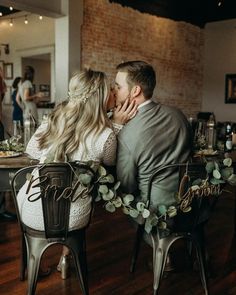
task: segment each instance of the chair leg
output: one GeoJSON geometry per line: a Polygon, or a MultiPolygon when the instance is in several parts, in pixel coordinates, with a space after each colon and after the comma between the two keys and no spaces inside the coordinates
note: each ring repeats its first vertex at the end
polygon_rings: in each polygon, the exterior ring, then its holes
{"type": "Polygon", "coordinates": [[[135,269],[136,265],[136,263],[139,252],[142,239],[144,230],[144,226],[143,225],[139,225],[137,230],[135,242],[133,252],[132,258],[131,259],[130,272],[133,273],[135,269]]]}
{"type": "Polygon", "coordinates": [[[199,262],[200,274],[202,283],[205,293],[205,295],[208,295],[209,292],[208,291],[207,281],[206,270],[206,264],[205,253],[205,249],[201,249],[203,248],[199,245],[196,246],[198,260],[199,262]]]}
{"type": "Polygon", "coordinates": [[[207,271],[206,252],[205,245],[205,241],[204,232],[203,228],[199,228],[197,232],[196,231],[197,237],[197,239],[195,236],[195,241],[197,256],[199,264],[201,280],[205,293],[205,295],[208,295],[209,291],[208,292],[207,279],[207,274],[206,276],[207,271]]]}
{"type": "Polygon", "coordinates": [[[22,233],[21,242],[21,250],[20,267],[20,280],[23,281],[25,280],[25,274],[27,267],[27,250],[25,238],[23,234],[22,233]]]}
{"type": "Polygon", "coordinates": [[[86,242],[85,231],[81,231],[83,232],[80,232],[80,236],[77,242],[78,243],[77,246],[73,244],[70,244],[72,251],[75,263],[76,268],[79,278],[82,291],[83,295],[89,295],[88,276],[87,261],[86,246],[86,242]],[[79,252],[78,250],[79,248],[79,252]]]}
{"type": "Polygon", "coordinates": [[[159,287],[160,285],[160,281],[162,277],[164,271],[164,267],[166,262],[168,251],[168,245],[161,245],[155,241],[154,237],[152,235],[153,251],[153,270],[154,274],[153,291],[154,289],[153,294],[156,295],[158,294],[159,287]]]}
{"type": "Polygon", "coordinates": [[[29,249],[28,248],[29,253],[28,266],[27,265],[28,273],[28,288],[27,295],[34,295],[36,290],[38,273],[40,264],[41,257],[47,245],[47,240],[44,239],[34,238],[27,236],[28,241],[28,245],[29,249]]]}

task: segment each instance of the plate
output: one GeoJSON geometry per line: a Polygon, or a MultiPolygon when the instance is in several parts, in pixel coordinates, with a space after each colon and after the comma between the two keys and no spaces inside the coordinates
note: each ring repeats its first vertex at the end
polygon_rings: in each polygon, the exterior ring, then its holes
{"type": "Polygon", "coordinates": [[[4,158],[17,157],[23,154],[22,152],[8,151],[0,151],[0,158],[4,158]]]}

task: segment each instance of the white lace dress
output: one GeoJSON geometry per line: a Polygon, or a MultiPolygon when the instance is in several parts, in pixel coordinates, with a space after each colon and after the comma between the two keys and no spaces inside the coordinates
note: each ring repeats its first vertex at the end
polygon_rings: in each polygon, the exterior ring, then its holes
{"type": "MultiPolygon", "coordinates": [[[[115,133],[119,132],[119,128],[114,132],[111,128],[106,128],[94,142],[94,135],[89,136],[86,141],[88,149],[86,155],[83,155],[82,147],[80,147],[71,155],[70,160],[75,161],[87,161],[91,160],[108,165],[115,165],[117,141],[115,133]]],[[[27,181],[20,190],[18,194],[17,199],[22,220],[26,225],[37,230],[44,230],[43,217],[41,199],[34,202],[30,202],[26,199],[33,193],[40,191],[38,187],[30,189],[27,195],[26,192],[29,182],[27,181]]],[[[70,230],[78,229],[84,227],[88,222],[91,209],[91,197],[89,196],[86,198],[78,198],[76,202],[71,203],[69,225],[70,230]]],[[[47,123],[43,123],[38,129],[30,140],[26,149],[26,152],[32,157],[40,160],[40,162],[44,162],[45,156],[48,152],[50,148],[45,150],[39,150],[36,135],[46,129],[47,123]]],[[[34,169],[33,173],[37,178],[38,171],[34,169]]]]}

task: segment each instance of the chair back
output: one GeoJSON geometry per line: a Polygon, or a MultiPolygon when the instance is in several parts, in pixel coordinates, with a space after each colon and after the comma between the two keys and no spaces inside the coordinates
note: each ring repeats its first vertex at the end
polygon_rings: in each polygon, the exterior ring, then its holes
{"type": "MultiPolygon", "coordinates": [[[[19,220],[22,222],[18,207],[17,198],[17,192],[28,178],[29,182],[26,193],[29,193],[31,188],[38,189],[36,193],[29,194],[27,199],[30,203],[41,199],[45,232],[45,237],[48,239],[66,239],[68,233],[70,210],[70,205],[74,200],[76,191],[80,186],[84,188],[79,175],[82,173],[88,173],[91,177],[91,186],[94,175],[94,171],[87,165],[79,162],[73,163],[66,163],[50,163],[37,165],[24,168],[18,171],[15,175],[12,182],[12,187],[15,197],[15,203],[17,210],[19,220]],[[34,176],[30,178],[31,173],[34,169],[38,169],[38,177],[34,176]]],[[[87,191],[89,193],[90,193],[89,185],[87,191]]],[[[86,193],[85,189],[82,191],[86,193]]]]}
{"type": "Polygon", "coordinates": [[[41,192],[41,197],[43,212],[44,223],[45,231],[45,235],[47,239],[60,238],[66,239],[67,237],[69,222],[70,208],[71,200],[68,196],[67,192],[72,190],[73,171],[69,165],[65,163],[50,163],[52,164],[42,165],[39,169],[39,183],[37,184],[40,188],[41,192]]]}
{"type": "MultiPolygon", "coordinates": [[[[200,180],[206,180],[208,176],[205,167],[205,163],[188,163],[184,164],[174,164],[163,167],[154,172],[149,181],[148,186],[148,196],[149,204],[152,203],[151,197],[153,197],[151,193],[153,184],[156,178],[163,174],[167,174],[168,169],[168,175],[175,174],[178,179],[178,186],[176,186],[177,215],[173,218],[169,218],[172,230],[175,231],[191,231],[198,225],[207,221],[210,217],[210,213],[215,205],[219,195],[220,191],[219,185],[212,185],[208,182],[203,186],[193,187],[194,184],[200,182],[200,180]]],[[[168,224],[168,213],[165,217],[168,224]]]]}

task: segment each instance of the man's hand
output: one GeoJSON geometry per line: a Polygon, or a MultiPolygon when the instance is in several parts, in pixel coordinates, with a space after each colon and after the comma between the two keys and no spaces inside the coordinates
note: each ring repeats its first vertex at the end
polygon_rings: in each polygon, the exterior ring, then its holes
{"type": "Polygon", "coordinates": [[[129,105],[129,98],[127,98],[123,105],[119,105],[114,109],[112,121],[117,124],[123,125],[126,123],[136,115],[138,106],[135,102],[135,100],[133,100],[129,105]]]}

